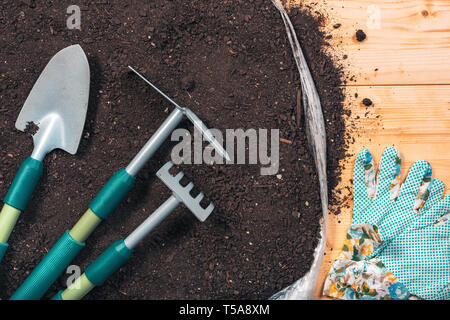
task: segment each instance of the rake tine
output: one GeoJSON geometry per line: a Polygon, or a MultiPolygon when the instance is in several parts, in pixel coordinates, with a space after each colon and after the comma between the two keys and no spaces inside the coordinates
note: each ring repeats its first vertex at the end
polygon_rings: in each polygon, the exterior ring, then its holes
{"type": "Polygon", "coordinates": [[[198,203],[199,202],[204,198],[204,193],[202,192],[200,192],[195,199],[198,203]]]}
{"type": "Polygon", "coordinates": [[[193,182],[190,182],[185,188],[187,192],[189,192],[193,189],[194,185],[193,182]]]}
{"type": "Polygon", "coordinates": [[[180,171],[175,177],[176,180],[179,181],[183,178],[184,174],[184,173],[180,171]]]}
{"type": "Polygon", "coordinates": [[[168,171],[172,166],[172,164],[166,164],[157,172],[157,176],[164,182],[164,184],[172,190],[174,196],[181,202],[201,221],[205,221],[206,219],[211,213],[215,206],[209,206],[206,211],[200,204],[200,203],[205,196],[203,192],[200,192],[195,198],[190,193],[194,186],[194,182],[189,182],[186,186],[182,186],[180,183],[181,178],[184,176],[184,173],[180,171],[175,177],[168,171]]]}

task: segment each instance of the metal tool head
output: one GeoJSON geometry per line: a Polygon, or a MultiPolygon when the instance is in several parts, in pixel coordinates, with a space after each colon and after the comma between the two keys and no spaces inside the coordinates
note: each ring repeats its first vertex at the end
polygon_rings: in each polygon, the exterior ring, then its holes
{"type": "Polygon", "coordinates": [[[76,153],[81,138],[86,116],[89,96],[90,72],[88,61],[84,52],[79,45],[72,45],[58,52],[49,62],[34,85],[16,121],[16,128],[24,132],[30,123],[34,123],[39,129],[33,136],[34,145],[33,158],[43,158],[48,152],[58,148],[66,151],[72,154],[76,153]]]}
{"type": "Polygon", "coordinates": [[[134,72],[137,75],[166,99],[171,103],[185,115],[201,133],[205,138],[214,148],[218,153],[220,155],[226,159],[227,161],[231,161],[229,155],[220,143],[216,140],[214,136],[211,132],[206,126],[198,117],[194,112],[187,108],[182,107],[164,93],[137,71],[133,67],[129,66],[128,68],[134,72]]]}
{"type": "Polygon", "coordinates": [[[170,161],[161,167],[157,173],[157,176],[164,182],[167,187],[171,189],[175,197],[176,197],[185,204],[194,215],[201,221],[204,222],[214,209],[214,204],[211,202],[205,210],[200,204],[200,201],[205,197],[202,191],[194,199],[191,195],[190,192],[195,185],[191,182],[184,187],[180,183],[180,181],[184,175],[184,173],[180,171],[175,177],[168,171],[175,165],[170,161]]]}

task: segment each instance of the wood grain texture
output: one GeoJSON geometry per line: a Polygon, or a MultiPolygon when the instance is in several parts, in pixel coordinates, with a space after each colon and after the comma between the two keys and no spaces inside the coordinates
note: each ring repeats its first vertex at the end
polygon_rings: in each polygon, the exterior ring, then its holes
{"type": "Polygon", "coordinates": [[[341,249],[351,220],[353,204],[351,180],[355,155],[364,147],[369,148],[377,163],[384,148],[389,145],[396,145],[402,154],[402,172],[403,178],[414,161],[421,159],[429,161],[433,169],[433,177],[439,178],[447,185],[446,194],[450,194],[450,4],[449,0],[401,0],[391,1],[379,0],[375,1],[361,0],[327,0],[318,2],[313,0],[289,0],[286,7],[293,7],[302,4],[310,5],[326,17],[323,28],[328,34],[332,34],[330,52],[344,68],[347,80],[353,76],[352,81],[347,81],[345,107],[351,110],[351,115],[346,120],[349,137],[349,156],[342,161],[342,183],[333,191],[339,198],[340,215],[334,215],[336,208],[330,208],[327,237],[327,246],[321,270],[320,280],[316,289],[315,299],[327,299],[321,295],[323,283],[333,261],[341,249]],[[368,36],[364,42],[356,42],[355,31],[362,28],[368,36]],[[374,105],[368,108],[361,103],[363,98],[370,98],[374,105]],[[342,24],[338,29],[332,27],[337,23],[342,24]],[[348,58],[342,59],[345,54],[348,58]]]}
{"type": "Polygon", "coordinates": [[[353,142],[349,141],[349,150],[350,156],[342,161],[342,183],[335,189],[340,192],[339,199],[340,215],[333,215],[337,208],[331,208],[328,221],[327,246],[321,270],[320,282],[316,292],[316,298],[321,297],[322,285],[334,259],[342,248],[346,233],[351,221],[353,204],[351,179],[352,177],[354,160],[358,152],[364,147],[371,152],[377,165],[385,146],[394,145],[400,150],[402,158],[402,177],[405,178],[408,170],[415,160],[426,160],[431,164],[433,171],[433,177],[439,178],[447,185],[446,194],[450,194],[449,188],[450,182],[450,85],[441,86],[380,86],[346,87],[346,103],[345,107],[351,110],[352,114],[346,121],[348,125],[347,129],[353,142]],[[373,102],[373,106],[367,107],[362,104],[362,98],[369,97],[373,102]],[[359,98],[354,98],[356,92],[359,98]]]}
{"type": "Polygon", "coordinates": [[[348,78],[354,77],[349,85],[444,84],[449,84],[450,58],[450,0],[403,0],[391,1],[379,0],[375,1],[363,0],[327,0],[323,1],[305,0],[290,0],[289,7],[298,6],[299,3],[308,4],[325,15],[324,29],[333,37],[329,40],[333,52],[346,68],[348,78]],[[356,41],[355,32],[361,28],[367,35],[367,39],[362,42],[356,41]],[[338,23],[342,24],[337,30],[332,27],[338,23]],[[345,54],[349,57],[345,60],[341,57],[345,54]]]}

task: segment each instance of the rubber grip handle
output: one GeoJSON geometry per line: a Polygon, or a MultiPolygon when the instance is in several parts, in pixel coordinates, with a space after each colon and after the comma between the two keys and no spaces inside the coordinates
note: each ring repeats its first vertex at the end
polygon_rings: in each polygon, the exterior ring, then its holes
{"type": "Polygon", "coordinates": [[[63,290],[61,290],[50,299],[52,300],[57,300],[61,301],[63,300],[62,296],[63,290]]]}
{"type": "Polygon", "coordinates": [[[37,300],[41,298],[55,281],[64,271],[70,263],[77,255],[86,244],[77,241],[71,237],[68,229],[27,278],[10,299],[13,300],[37,300]]]}
{"type": "Polygon", "coordinates": [[[0,212],[0,263],[5,255],[8,246],[7,242],[20,215],[21,211],[7,204],[4,204],[0,212]]]}
{"type": "Polygon", "coordinates": [[[91,202],[89,208],[99,217],[105,221],[108,217],[115,209],[120,203],[127,194],[133,187],[136,179],[135,177],[127,173],[125,169],[121,169],[114,174],[102,188],[91,202]]]}
{"type": "Polygon", "coordinates": [[[2,243],[0,243],[0,264],[7,250],[8,246],[8,244],[2,243]]]}
{"type": "Polygon", "coordinates": [[[38,160],[28,157],[21,165],[5,197],[4,202],[5,203],[21,211],[25,209],[39,180],[42,175],[43,171],[43,162],[38,160]]]}
{"type": "Polygon", "coordinates": [[[128,248],[125,244],[123,239],[119,240],[114,243],[86,268],[85,273],[86,276],[89,281],[96,286],[100,286],[128,260],[131,256],[133,250],[128,248]]]}

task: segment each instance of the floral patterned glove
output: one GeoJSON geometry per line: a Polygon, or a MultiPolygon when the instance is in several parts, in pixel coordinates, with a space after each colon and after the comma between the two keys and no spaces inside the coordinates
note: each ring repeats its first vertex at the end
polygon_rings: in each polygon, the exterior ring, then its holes
{"type": "Polygon", "coordinates": [[[376,257],[375,252],[380,252],[379,248],[383,247],[403,231],[407,229],[417,218],[429,194],[428,188],[431,181],[431,166],[425,161],[418,161],[412,166],[404,183],[400,189],[400,172],[401,158],[396,148],[388,146],[383,153],[377,175],[375,173],[373,159],[369,151],[364,148],[357,156],[354,169],[353,182],[354,204],[353,219],[342,251],[334,263],[325,282],[324,294],[334,298],[353,299],[405,299],[409,297],[409,293],[406,287],[384,265],[380,259],[376,257]]]}

